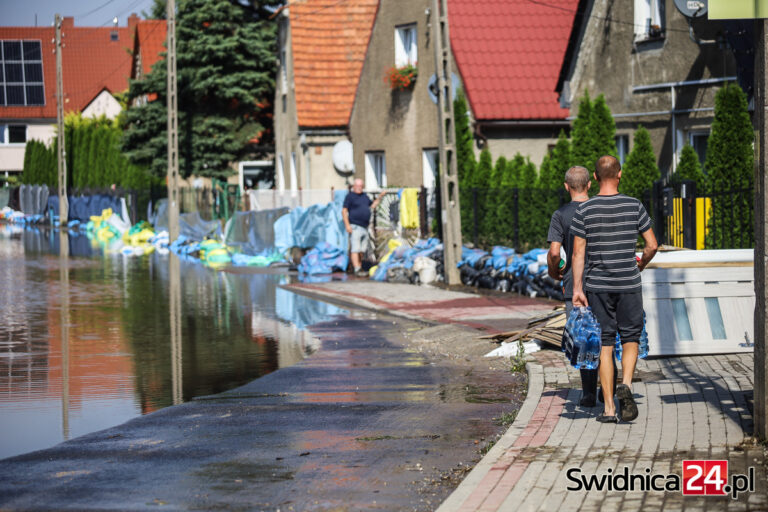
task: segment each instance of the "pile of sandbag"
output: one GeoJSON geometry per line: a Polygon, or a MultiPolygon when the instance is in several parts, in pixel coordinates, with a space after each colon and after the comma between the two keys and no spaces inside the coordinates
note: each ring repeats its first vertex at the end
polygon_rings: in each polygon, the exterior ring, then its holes
{"type": "Polygon", "coordinates": [[[459,264],[462,283],[469,286],[474,286],[506,292],[512,291],[532,297],[548,297],[558,300],[564,300],[560,282],[549,277],[547,270],[547,251],[543,249],[534,249],[522,255],[518,255],[512,248],[497,246],[492,249],[491,253],[478,249],[463,248],[462,259],[459,264]]]}
{"type": "Polygon", "coordinates": [[[421,283],[428,284],[435,281],[443,280],[444,271],[443,266],[443,246],[437,238],[431,238],[426,240],[419,240],[412,246],[403,240],[393,239],[388,241],[388,251],[380,260],[378,264],[370,269],[371,280],[416,284],[421,283]]]}

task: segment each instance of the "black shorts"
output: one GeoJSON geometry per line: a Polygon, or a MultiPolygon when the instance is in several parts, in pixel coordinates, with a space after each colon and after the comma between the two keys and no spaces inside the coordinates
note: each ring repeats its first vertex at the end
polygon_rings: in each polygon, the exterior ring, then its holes
{"type": "Polygon", "coordinates": [[[587,291],[586,296],[593,313],[600,324],[602,346],[615,346],[617,330],[620,335],[621,343],[633,342],[638,343],[642,332],[643,324],[643,309],[642,292],[621,293],[591,292],[587,291]]]}

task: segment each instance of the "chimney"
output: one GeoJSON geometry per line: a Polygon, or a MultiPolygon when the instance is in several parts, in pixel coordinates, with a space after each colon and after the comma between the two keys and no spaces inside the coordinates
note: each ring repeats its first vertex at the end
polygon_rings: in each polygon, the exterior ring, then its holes
{"type": "Polygon", "coordinates": [[[73,28],[74,26],[74,17],[70,16],[68,16],[62,18],[62,29],[73,28]]]}
{"type": "Polygon", "coordinates": [[[132,34],[133,30],[137,25],[140,20],[136,13],[132,13],[128,18],[128,28],[131,29],[132,34]]]}

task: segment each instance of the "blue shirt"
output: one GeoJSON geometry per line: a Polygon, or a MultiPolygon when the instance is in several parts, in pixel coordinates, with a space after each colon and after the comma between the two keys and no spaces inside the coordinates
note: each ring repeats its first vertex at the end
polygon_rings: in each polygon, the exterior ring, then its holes
{"type": "Polygon", "coordinates": [[[347,208],[349,221],[352,224],[367,228],[369,224],[370,214],[370,207],[373,201],[369,197],[367,194],[363,193],[358,194],[350,191],[344,199],[343,208],[347,208]]]}

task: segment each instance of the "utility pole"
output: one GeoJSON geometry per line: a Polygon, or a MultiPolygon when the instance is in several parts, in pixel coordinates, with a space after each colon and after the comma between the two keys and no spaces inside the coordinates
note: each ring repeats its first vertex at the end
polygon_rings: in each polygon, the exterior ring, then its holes
{"type": "Polygon", "coordinates": [[[179,172],[178,151],[178,124],[177,79],[175,30],[175,0],[167,0],[167,101],[168,165],[167,170],[169,239],[173,241],[179,237],[179,200],[178,177],[179,172]]]}
{"type": "Polygon", "coordinates": [[[754,316],[755,339],[754,344],[754,435],[763,440],[768,439],[768,418],[766,414],[768,395],[768,385],[766,381],[768,370],[768,361],[766,357],[766,340],[768,340],[768,325],[765,320],[768,307],[766,292],[768,288],[768,231],[766,227],[768,220],[768,199],[766,195],[768,155],[768,79],[768,19],[755,19],[755,53],[754,122],[756,134],[755,141],[755,175],[754,222],[755,242],[754,265],[754,281],[756,302],[754,316]]]}
{"type": "Polygon", "coordinates": [[[65,228],[67,224],[68,219],[67,179],[66,162],[64,120],[63,82],[62,77],[62,37],[61,33],[62,19],[61,14],[55,14],[55,43],[56,65],[56,92],[57,114],[57,133],[58,185],[59,211],[60,227],[65,228]]]}
{"type": "Polygon", "coordinates": [[[434,36],[435,60],[438,92],[437,99],[439,126],[439,167],[442,211],[440,211],[443,236],[445,278],[448,285],[460,284],[460,274],[457,265],[461,258],[462,242],[458,176],[455,145],[455,127],[453,111],[452,57],[446,0],[432,0],[432,32],[434,36]]]}

